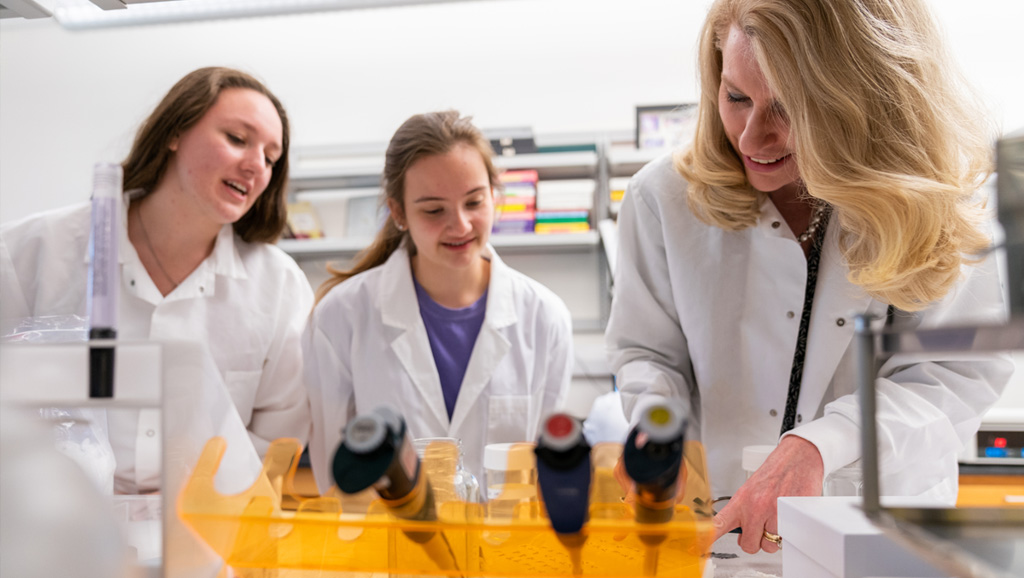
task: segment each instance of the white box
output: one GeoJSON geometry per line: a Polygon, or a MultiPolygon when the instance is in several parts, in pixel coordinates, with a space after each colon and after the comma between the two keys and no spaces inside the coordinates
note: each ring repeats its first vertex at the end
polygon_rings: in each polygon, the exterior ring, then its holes
{"type": "Polygon", "coordinates": [[[308,202],[312,205],[318,216],[325,237],[332,238],[342,238],[348,236],[365,236],[365,230],[360,229],[353,233],[350,224],[353,218],[363,218],[361,208],[368,201],[375,208],[380,191],[378,188],[354,188],[352,189],[322,190],[312,190],[296,193],[296,200],[308,202]]]}
{"type": "MultiPolygon", "coordinates": [[[[783,573],[785,577],[808,578],[866,578],[882,576],[889,578],[948,578],[948,575],[932,567],[907,549],[888,538],[868,520],[861,510],[862,497],[784,497],[778,499],[778,519],[779,533],[783,538],[783,573]]],[[[887,498],[882,500],[887,507],[939,507],[937,503],[908,498],[887,498]]]]}

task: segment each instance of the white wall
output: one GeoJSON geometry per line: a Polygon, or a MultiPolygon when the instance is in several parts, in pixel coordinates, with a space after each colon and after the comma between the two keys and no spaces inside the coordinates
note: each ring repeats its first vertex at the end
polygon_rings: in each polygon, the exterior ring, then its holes
{"type": "MultiPolygon", "coordinates": [[[[695,97],[694,45],[709,0],[493,0],[439,5],[78,32],[64,31],[55,21],[0,21],[0,222],[88,198],[93,162],[120,160],[126,154],[135,128],[172,84],[191,69],[211,65],[234,66],[257,74],[280,96],[292,116],[295,146],[385,141],[402,120],[417,112],[453,107],[473,115],[483,127],[531,125],[538,134],[632,129],[635,105],[692,101],[695,97]]],[[[1005,129],[1024,128],[1024,66],[1020,62],[1024,4],[1021,0],[932,0],[931,4],[947,31],[953,50],[1005,129]]],[[[1024,406],[1024,381],[1014,382],[1011,405],[1024,406]]]]}
{"type": "MultiPolygon", "coordinates": [[[[176,79],[196,67],[217,64],[238,67],[256,73],[282,98],[293,119],[295,145],[384,141],[407,115],[452,106],[474,115],[484,127],[532,125],[537,133],[631,130],[635,105],[694,100],[696,85],[692,52],[708,0],[496,0],[450,4],[76,32],[64,31],[54,20],[0,22],[0,222],[88,197],[93,162],[123,158],[135,128],[176,79]]],[[[1021,0],[933,0],[955,50],[1007,129],[1024,126],[1019,94],[1024,94],[1019,37],[1024,10],[1021,0]]]]}

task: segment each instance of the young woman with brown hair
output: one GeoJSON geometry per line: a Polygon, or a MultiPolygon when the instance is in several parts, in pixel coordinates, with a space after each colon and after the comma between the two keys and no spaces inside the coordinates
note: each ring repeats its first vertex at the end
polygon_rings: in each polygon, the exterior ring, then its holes
{"type": "Polygon", "coordinates": [[[466,467],[481,480],[484,446],[491,443],[533,441],[541,420],[565,402],[573,365],[571,321],[566,305],[547,288],[506,266],[488,243],[495,213],[494,196],[500,184],[489,143],[469,119],[451,111],[412,116],[397,130],[387,149],[382,191],[390,214],[375,240],[351,270],[338,272],[319,289],[317,304],[303,342],[313,418],[310,452],[314,473],[322,492],[331,487],[331,460],[348,418],[382,404],[391,404],[403,414],[412,437],[450,437],[462,439],[466,467]]]}
{"type": "MultiPolygon", "coordinates": [[[[300,336],[314,298],[308,282],[294,261],[273,245],[285,225],[289,138],[288,118],[280,102],[260,81],[243,72],[226,68],[205,68],[193,71],[177,82],[141,127],[123,167],[125,190],[120,241],[121,278],[118,336],[124,338],[199,340],[209,351],[257,450],[261,455],[274,438],[308,436],[309,408],[302,380],[300,336]]],[[[2,227],[3,318],[85,314],[90,207],[85,203],[31,217],[2,227]]],[[[110,440],[117,460],[115,489],[129,493],[158,489],[160,476],[159,412],[155,410],[121,410],[109,413],[110,440]]]]}

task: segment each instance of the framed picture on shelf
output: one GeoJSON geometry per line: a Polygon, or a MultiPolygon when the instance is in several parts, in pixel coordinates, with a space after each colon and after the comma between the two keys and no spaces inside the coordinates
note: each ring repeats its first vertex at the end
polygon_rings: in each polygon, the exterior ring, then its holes
{"type": "Polygon", "coordinates": [[[695,103],[646,106],[636,106],[636,147],[640,149],[661,148],[675,148],[691,138],[695,127],[697,107],[695,103]]]}

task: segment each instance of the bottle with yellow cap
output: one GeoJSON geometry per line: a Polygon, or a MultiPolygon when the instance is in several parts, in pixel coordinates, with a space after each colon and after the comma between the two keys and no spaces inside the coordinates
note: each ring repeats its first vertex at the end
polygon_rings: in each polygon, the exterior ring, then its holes
{"type": "MultiPolygon", "coordinates": [[[[680,484],[680,473],[683,461],[684,437],[686,419],[682,405],[673,399],[648,407],[643,411],[637,424],[629,434],[623,452],[623,460],[626,472],[636,485],[635,519],[638,524],[651,525],[666,523],[672,520],[680,484]]],[[[666,538],[663,533],[641,531],[638,538],[648,546],[644,563],[646,575],[655,575],[657,568],[657,548],[666,538]]]]}

